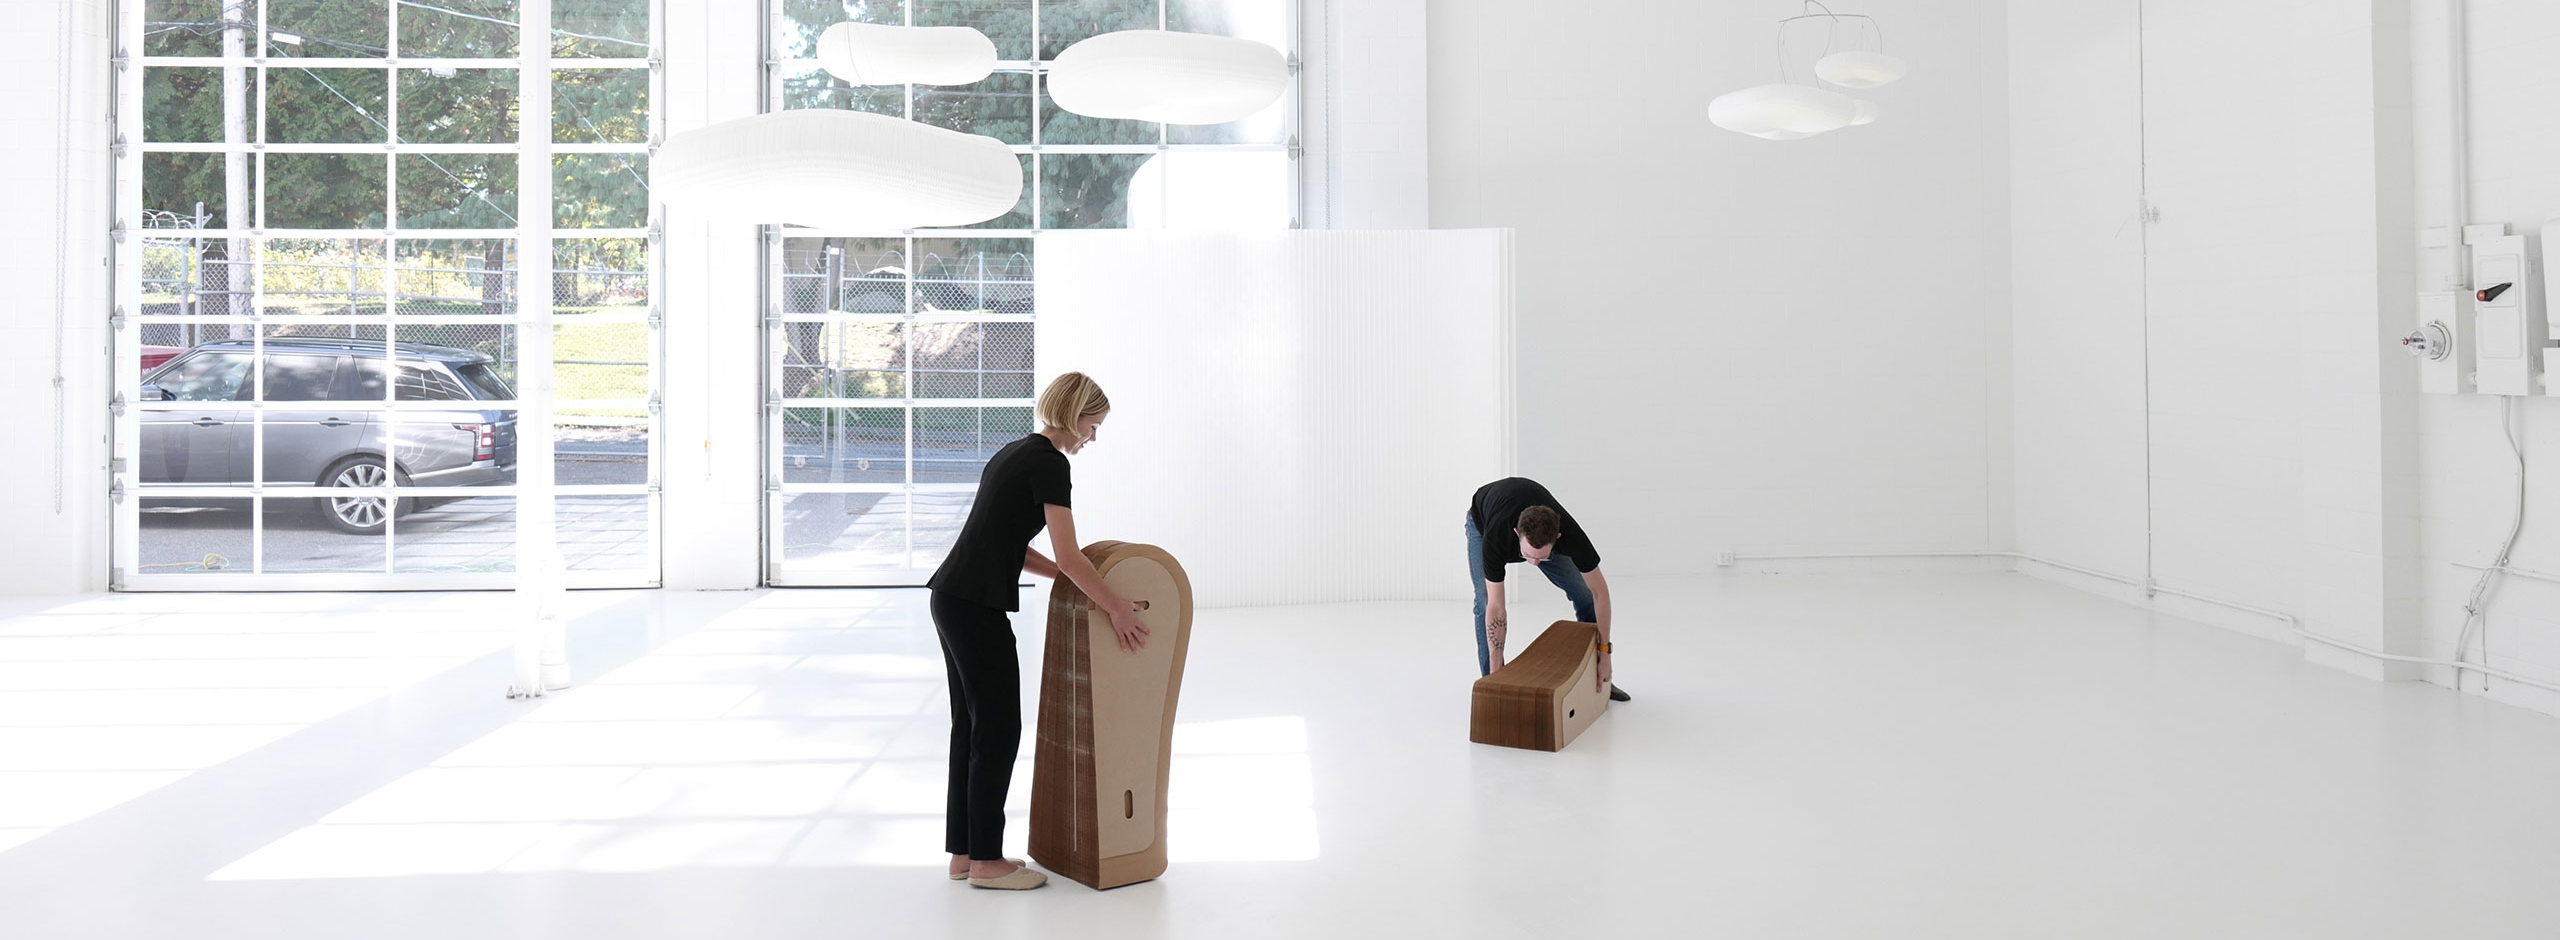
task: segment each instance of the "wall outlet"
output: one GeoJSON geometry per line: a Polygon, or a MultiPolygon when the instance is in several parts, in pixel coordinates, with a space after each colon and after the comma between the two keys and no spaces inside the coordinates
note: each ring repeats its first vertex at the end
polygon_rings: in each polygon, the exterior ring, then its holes
{"type": "Polygon", "coordinates": [[[1716,564],[1720,567],[1731,567],[1737,563],[1737,557],[1735,552],[1728,550],[1717,553],[1716,564]]]}
{"type": "Polygon", "coordinates": [[[2470,391],[2474,362],[2472,301],[2469,296],[2454,291],[2419,294],[2417,328],[2402,341],[2404,348],[2420,359],[2421,391],[2434,394],[2462,394],[2470,391]]]}

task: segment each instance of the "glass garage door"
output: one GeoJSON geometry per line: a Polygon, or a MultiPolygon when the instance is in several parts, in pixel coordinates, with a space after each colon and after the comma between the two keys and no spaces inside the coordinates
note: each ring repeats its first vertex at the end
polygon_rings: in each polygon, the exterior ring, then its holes
{"type": "Polygon", "coordinates": [[[558,527],[574,585],[641,586],[658,581],[658,253],[645,174],[658,77],[652,0],[551,0],[546,23],[529,24],[518,0],[126,0],[121,6],[117,278],[116,586],[148,590],[503,588],[514,585],[519,384],[526,330],[546,330],[552,344],[558,527]]]}
{"type": "Polygon", "coordinates": [[[1027,183],[1022,202],[1007,216],[962,229],[886,232],[786,227],[767,231],[767,579],[778,585],[921,585],[947,553],[970,507],[980,472],[993,452],[1034,430],[1037,234],[1050,230],[1160,227],[1289,228],[1298,207],[1294,91],[1261,114],[1222,126],[1178,126],[1083,117],[1056,109],[1042,89],[1046,61],[1092,34],[1129,29],[1165,29],[1245,37],[1293,53],[1297,3],[1283,0],[873,0],[838,3],[771,0],[770,109],[842,108],[888,114],[1005,141],[1021,159],[1027,183]],[[847,20],[895,25],[971,25],[995,41],[1000,61],[992,76],[972,86],[853,86],[825,73],[815,61],[815,40],[828,26],[847,20]]]}

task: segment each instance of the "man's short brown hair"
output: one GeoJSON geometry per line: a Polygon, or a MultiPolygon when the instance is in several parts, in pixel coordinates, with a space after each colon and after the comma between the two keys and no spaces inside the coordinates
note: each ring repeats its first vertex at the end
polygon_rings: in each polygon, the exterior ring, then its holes
{"type": "Polygon", "coordinates": [[[1560,536],[1560,517],[1558,511],[1551,507],[1541,505],[1527,508],[1520,515],[1517,530],[1533,547],[1543,549],[1553,545],[1560,536]]]}

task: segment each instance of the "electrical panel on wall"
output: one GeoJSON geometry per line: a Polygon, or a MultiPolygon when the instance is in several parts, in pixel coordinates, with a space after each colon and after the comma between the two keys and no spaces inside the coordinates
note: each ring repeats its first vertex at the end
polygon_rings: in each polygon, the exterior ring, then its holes
{"type": "Polygon", "coordinates": [[[2470,391],[2474,362],[2471,335],[2473,331],[2472,297],[2462,292],[2438,292],[2419,295],[2417,328],[2403,339],[2404,348],[2420,360],[2421,391],[2432,394],[2462,394],[2470,391]]]}
{"type": "Polygon", "coordinates": [[[2524,236],[2508,234],[2504,225],[2467,226],[2464,239],[2471,247],[2475,387],[2480,393],[2494,395],[2534,395],[2542,392],[2543,359],[2550,338],[2539,281],[2542,261],[2524,236]]]}

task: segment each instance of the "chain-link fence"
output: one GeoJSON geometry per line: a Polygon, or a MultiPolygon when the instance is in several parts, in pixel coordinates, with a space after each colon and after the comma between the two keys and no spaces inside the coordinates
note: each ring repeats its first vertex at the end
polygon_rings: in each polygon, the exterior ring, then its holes
{"type": "Polygon", "coordinates": [[[973,239],[917,240],[913,266],[899,239],[793,239],[785,242],[783,277],[786,313],[959,313],[1026,314],[1031,312],[1033,273],[1029,246],[1025,239],[973,239]]]}
{"type": "Polygon", "coordinates": [[[1033,275],[1029,240],[1014,238],[956,239],[811,239],[789,239],[784,246],[782,290],[786,314],[916,315],[924,322],[895,319],[785,323],[780,393],[789,399],[879,399],[879,406],[785,408],[784,419],[785,478],[796,482],[969,482],[994,450],[1032,430],[1029,407],[935,404],[972,399],[1027,399],[1033,395],[1034,324],[1018,319],[1033,312],[1033,275]],[[992,322],[942,318],[991,317],[992,322]]]}
{"type": "MultiPolygon", "coordinates": [[[[256,314],[305,317],[397,315],[417,323],[299,323],[267,327],[266,336],[413,342],[465,349],[490,355],[499,373],[512,383],[517,375],[518,259],[513,239],[402,239],[388,259],[381,239],[226,238],[198,233],[210,218],[199,205],[192,214],[147,212],[140,246],[142,315],[162,318],[223,317],[256,314]]],[[[637,239],[562,240],[555,248],[550,290],[562,322],[586,313],[646,311],[648,302],[645,246],[637,239]]],[[[596,342],[572,344],[555,364],[616,373],[604,398],[645,396],[648,344],[645,330],[630,329],[596,342]]],[[[213,340],[250,338],[255,332],[249,323],[146,323],[139,337],[145,345],[184,348],[213,340]]]]}
{"type": "MultiPolygon", "coordinates": [[[[969,398],[1030,397],[1033,331],[1029,323],[794,323],[787,324],[784,391],[790,397],[969,398]]],[[[913,266],[897,239],[794,239],[784,244],[783,305],[787,314],[1027,315],[1032,312],[1033,275],[1028,246],[1017,239],[919,241],[913,266]]]]}

